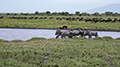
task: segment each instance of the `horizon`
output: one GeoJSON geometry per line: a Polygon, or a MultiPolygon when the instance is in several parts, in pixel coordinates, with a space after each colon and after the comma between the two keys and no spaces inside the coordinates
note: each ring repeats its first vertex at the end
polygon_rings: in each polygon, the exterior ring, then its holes
{"type": "MultiPolygon", "coordinates": [[[[0,6],[1,10],[0,8],[0,13],[35,13],[37,11],[41,13],[42,12],[50,11],[51,12],[64,12],[75,13],[77,11],[84,13],[85,11],[100,7],[101,7],[111,4],[120,4],[120,0],[113,0],[115,1],[111,0],[105,0],[107,1],[101,0],[96,0],[98,1],[94,0],[63,0],[59,1],[53,0],[43,0],[45,1],[41,0],[33,0],[35,1],[31,0],[22,0],[18,1],[14,0],[8,1],[10,0],[0,0],[0,6]]],[[[88,13],[87,11],[86,13],[88,13]]],[[[98,13],[100,13],[99,11],[98,13]]]]}
{"type": "MultiPolygon", "coordinates": [[[[102,14],[106,12],[113,12],[111,11],[107,11],[103,12],[102,13],[100,12],[95,12],[91,13],[87,12],[80,12],[80,14],[85,13],[92,14],[97,13],[102,14]]],[[[26,14],[25,12],[23,13],[24,12],[18,13],[17,12],[12,14],[21,14],[21,13],[26,14]]],[[[75,14],[75,12],[79,12],[80,11],[76,11],[72,13],[70,13],[68,12],[70,14],[75,14]]],[[[42,13],[46,13],[48,11],[41,12],[37,11],[37,12],[42,13]]],[[[34,13],[27,13],[30,14],[35,14],[36,11],[32,12],[34,13]]],[[[0,11],[0,14],[7,14],[7,12],[5,13],[1,13],[0,11]]],[[[63,11],[59,12],[56,13],[60,13],[65,12],[63,11]]],[[[119,12],[114,12],[112,13],[116,13],[120,14],[119,12]]],[[[50,11],[48,12],[53,13],[55,12],[50,12],[50,11]]],[[[11,14],[13,13],[9,13],[11,14]]],[[[68,11],[65,11],[66,12],[68,11]]]]}

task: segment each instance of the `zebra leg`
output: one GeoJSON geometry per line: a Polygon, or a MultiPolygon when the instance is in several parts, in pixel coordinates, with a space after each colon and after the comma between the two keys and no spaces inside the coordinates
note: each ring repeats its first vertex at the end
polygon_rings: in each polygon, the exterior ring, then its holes
{"type": "Polygon", "coordinates": [[[99,37],[97,33],[96,33],[95,37],[99,37]]]}
{"type": "Polygon", "coordinates": [[[99,36],[95,35],[95,38],[99,36]]]}
{"type": "Polygon", "coordinates": [[[57,35],[56,38],[57,39],[60,35],[57,35]]]}
{"type": "Polygon", "coordinates": [[[64,37],[64,35],[61,35],[62,40],[64,37]]]}
{"type": "Polygon", "coordinates": [[[72,35],[67,36],[70,38],[71,38],[74,36],[72,35]]]}
{"type": "Polygon", "coordinates": [[[66,38],[65,34],[63,37],[66,38]]]}
{"type": "Polygon", "coordinates": [[[89,37],[90,40],[92,38],[90,34],[89,37]]]}

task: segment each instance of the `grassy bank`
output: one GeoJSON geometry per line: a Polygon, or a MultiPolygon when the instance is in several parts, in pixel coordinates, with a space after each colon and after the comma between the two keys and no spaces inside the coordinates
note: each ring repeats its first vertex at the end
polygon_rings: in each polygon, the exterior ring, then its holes
{"type": "Polygon", "coordinates": [[[80,37],[81,38],[75,37],[71,39],[53,39],[37,38],[33,38],[29,40],[25,41],[18,40],[14,40],[9,42],[9,41],[0,40],[0,67],[7,67],[11,66],[18,67],[38,67],[36,66],[47,67],[49,66],[54,67],[71,67],[69,66],[76,67],[108,67],[112,66],[119,67],[120,61],[120,39],[113,39],[110,37],[97,38],[93,39],[88,39],[80,37]],[[49,54],[50,53],[51,53],[48,59],[46,64],[43,63],[44,59],[43,61],[45,55],[49,54]]]}
{"type": "MultiPolygon", "coordinates": [[[[73,29],[87,27],[89,29],[107,29],[116,30],[120,30],[120,23],[118,22],[113,23],[109,22],[105,22],[99,23],[101,22],[96,23],[92,22],[78,21],[79,20],[75,21],[71,21],[61,20],[56,20],[57,17],[77,17],[82,18],[80,17],[87,18],[102,18],[106,19],[109,18],[113,18],[111,19],[117,18],[119,19],[120,17],[108,16],[105,17],[101,16],[32,16],[35,17],[47,17],[47,19],[9,19],[7,18],[13,16],[11,15],[9,16],[4,16],[4,18],[2,19],[0,19],[0,27],[15,27],[19,28],[19,27],[23,28],[21,27],[32,28],[59,28],[63,26],[63,25],[67,25],[69,29],[70,28],[71,28],[73,29]],[[51,17],[53,17],[53,19],[48,19],[51,17]]],[[[16,17],[25,17],[22,15],[16,15],[16,17]]],[[[28,17],[33,17],[31,16],[25,16],[28,17]]]]}

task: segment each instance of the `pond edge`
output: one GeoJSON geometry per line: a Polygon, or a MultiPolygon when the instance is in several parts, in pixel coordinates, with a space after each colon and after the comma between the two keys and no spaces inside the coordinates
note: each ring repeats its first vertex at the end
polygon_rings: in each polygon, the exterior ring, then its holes
{"type": "MultiPolygon", "coordinates": [[[[13,29],[44,29],[51,30],[55,30],[59,28],[41,28],[29,27],[0,27],[0,28],[13,29]]],[[[97,31],[102,31],[115,32],[120,32],[120,30],[116,30],[106,29],[90,29],[88,30],[97,31]]],[[[73,28],[69,28],[67,29],[60,29],[63,30],[68,30],[73,28]]],[[[72,30],[76,30],[78,29],[74,29],[72,30]]]]}

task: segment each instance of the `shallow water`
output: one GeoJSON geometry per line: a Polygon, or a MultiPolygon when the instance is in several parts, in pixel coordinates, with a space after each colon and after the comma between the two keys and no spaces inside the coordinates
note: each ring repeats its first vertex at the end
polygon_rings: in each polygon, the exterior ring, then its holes
{"type": "MultiPolygon", "coordinates": [[[[30,39],[34,37],[40,37],[48,39],[50,38],[54,38],[57,36],[55,34],[56,30],[41,29],[14,29],[4,28],[0,28],[0,39],[12,41],[10,40],[23,40],[24,41],[30,39]]],[[[110,32],[106,31],[108,32],[104,31],[98,31],[98,32],[99,37],[109,36],[113,38],[113,39],[118,38],[120,37],[120,32],[110,32]]]]}

